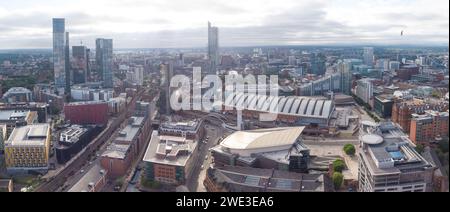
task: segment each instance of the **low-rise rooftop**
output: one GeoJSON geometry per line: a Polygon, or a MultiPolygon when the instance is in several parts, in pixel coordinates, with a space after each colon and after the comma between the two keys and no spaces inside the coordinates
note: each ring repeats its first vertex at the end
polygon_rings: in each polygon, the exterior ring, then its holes
{"type": "Polygon", "coordinates": [[[47,136],[49,135],[50,128],[49,124],[32,124],[34,125],[29,125],[18,127],[15,128],[12,132],[9,138],[5,143],[5,147],[8,146],[40,146],[44,145],[47,140],[47,136]]]}
{"type": "Polygon", "coordinates": [[[178,166],[185,166],[188,160],[192,156],[192,152],[197,148],[198,142],[181,137],[169,136],[160,136],[157,131],[153,131],[150,143],[148,147],[144,156],[143,161],[162,164],[178,166]]]}

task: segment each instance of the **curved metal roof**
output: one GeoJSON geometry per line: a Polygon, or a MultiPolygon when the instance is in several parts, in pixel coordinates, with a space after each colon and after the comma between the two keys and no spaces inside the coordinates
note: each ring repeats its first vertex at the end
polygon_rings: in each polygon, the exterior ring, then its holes
{"type": "Polygon", "coordinates": [[[290,111],[290,107],[291,109],[294,100],[296,99],[292,98],[289,98],[288,96],[288,99],[283,110],[283,113],[289,113],[290,111]]]}
{"type": "Polygon", "coordinates": [[[292,107],[290,111],[291,114],[296,114],[300,105],[302,99],[301,98],[297,98],[294,102],[292,107]]]}
{"type": "Polygon", "coordinates": [[[316,107],[314,112],[314,116],[320,116],[321,111],[322,113],[323,104],[324,106],[324,101],[322,100],[318,100],[316,104],[316,107]]]}
{"type": "Polygon", "coordinates": [[[262,111],[262,107],[263,107],[267,98],[267,96],[261,96],[258,98],[258,102],[257,105],[256,110],[262,111]]]}
{"type": "Polygon", "coordinates": [[[250,95],[241,93],[239,94],[230,95],[225,102],[226,106],[236,107],[236,105],[240,106],[245,109],[258,111],[265,112],[274,113],[274,111],[270,111],[275,109],[275,113],[276,112],[287,115],[300,116],[310,117],[315,118],[329,118],[334,109],[334,103],[330,100],[326,100],[307,97],[289,97],[267,96],[263,96],[251,94],[250,95]]]}
{"type": "Polygon", "coordinates": [[[323,116],[321,117],[329,117],[331,114],[333,105],[332,107],[332,101],[326,101],[324,104],[323,108],[322,112],[323,111],[321,115],[323,116]]]}
{"type": "Polygon", "coordinates": [[[309,102],[306,114],[305,115],[311,116],[313,113],[314,108],[315,110],[315,104],[317,100],[313,99],[312,98],[309,102]]]}

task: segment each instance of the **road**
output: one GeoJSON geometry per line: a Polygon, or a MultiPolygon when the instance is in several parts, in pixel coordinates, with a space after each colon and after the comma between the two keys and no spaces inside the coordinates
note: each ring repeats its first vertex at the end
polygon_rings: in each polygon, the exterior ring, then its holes
{"type": "Polygon", "coordinates": [[[198,155],[193,163],[194,163],[192,170],[191,177],[188,178],[186,185],[189,191],[206,191],[203,185],[203,181],[205,177],[207,170],[211,162],[211,156],[208,150],[216,145],[223,134],[223,128],[205,123],[206,133],[205,138],[209,136],[208,142],[205,144],[201,141],[198,151],[198,155]],[[209,159],[205,160],[205,158],[207,155],[209,159]],[[203,165],[203,169],[201,168],[203,165]]]}
{"type": "Polygon", "coordinates": [[[77,172],[84,168],[88,162],[90,157],[95,154],[112,137],[114,133],[126,119],[132,115],[135,108],[134,106],[137,100],[141,98],[144,93],[144,90],[142,90],[132,99],[126,111],[125,111],[117,118],[112,121],[102,133],[98,136],[83,150],[74,158],[68,162],[66,166],[46,182],[42,183],[39,187],[36,188],[35,192],[47,192],[56,191],[70,178],[77,172]]]}

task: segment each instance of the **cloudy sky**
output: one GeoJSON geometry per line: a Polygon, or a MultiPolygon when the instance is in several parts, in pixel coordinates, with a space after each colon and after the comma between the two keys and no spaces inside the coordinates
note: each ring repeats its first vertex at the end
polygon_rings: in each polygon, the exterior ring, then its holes
{"type": "Polygon", "coordinates": [[[351,44],[398,44],[449,45],[449,0],[443,0],[63,0],[16,0],[12,1],[0,0],[0,49],[21,48],[51,48],[52,39],[51,18],[56,17],[66,17],[66,30],[71,32],[71,46],[82,42],[92,47],[96,37],[114,38],[114,48],[153,48],[176,47],[202,47],[207,45],[207,20],[220,28],[220,46],[280,45],[351,44]],[[405,30],[405,36],[400,36],[401,30],[405,30]]]}

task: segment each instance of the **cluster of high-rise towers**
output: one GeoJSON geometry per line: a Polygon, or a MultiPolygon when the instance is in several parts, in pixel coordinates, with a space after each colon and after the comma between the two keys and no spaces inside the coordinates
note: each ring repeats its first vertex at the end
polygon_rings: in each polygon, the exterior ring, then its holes
{"type": "MultiPolygon", "coordinates": [[[[69,32],[66,32],[65,27],[65,18],[53,18],[53,58],[54,70],[55,88],[60,93],[69,94],[70,92],[71,85],[101,80],[104,88],[113,88],[113,75],[112,71],[113,67],[113,39],[96,38],[96,47],[95,56],[96,66],[99,74],[99,78],[95,79],[92,78],[91,69],[89,61],[90,50],[85,46],[72,46],[72,58],[70,55],[69,32]]],[[[218,70],[217,66],[220,64],[219,45],[219,36],[218,27],[214,27],[208,21],[208,57],[210,64],[210,73],[216,73],[218,70]]]]}
{"type": "Polygon", "coordinates": [[[53,18],[53,57],[54,71],[55,89],[61,94],[69,94],[70,92],[71,85],[75,84],[86,83],[95,80],[95,81],[100,80],[103,82],[103,87],[108,88],[113,88],[113,78],[112,74],[113,64],[113,43],[112,39],[108,39],[100,38],[96,39],[96,65],[101,78],[99,79],[93,79],[91,73],[91,69],[89,61],[90,50],[85,46],[72,46],[72,56],[70,55],[69,32],[66,32],[65,27],[65,18],[53,18]]]}

